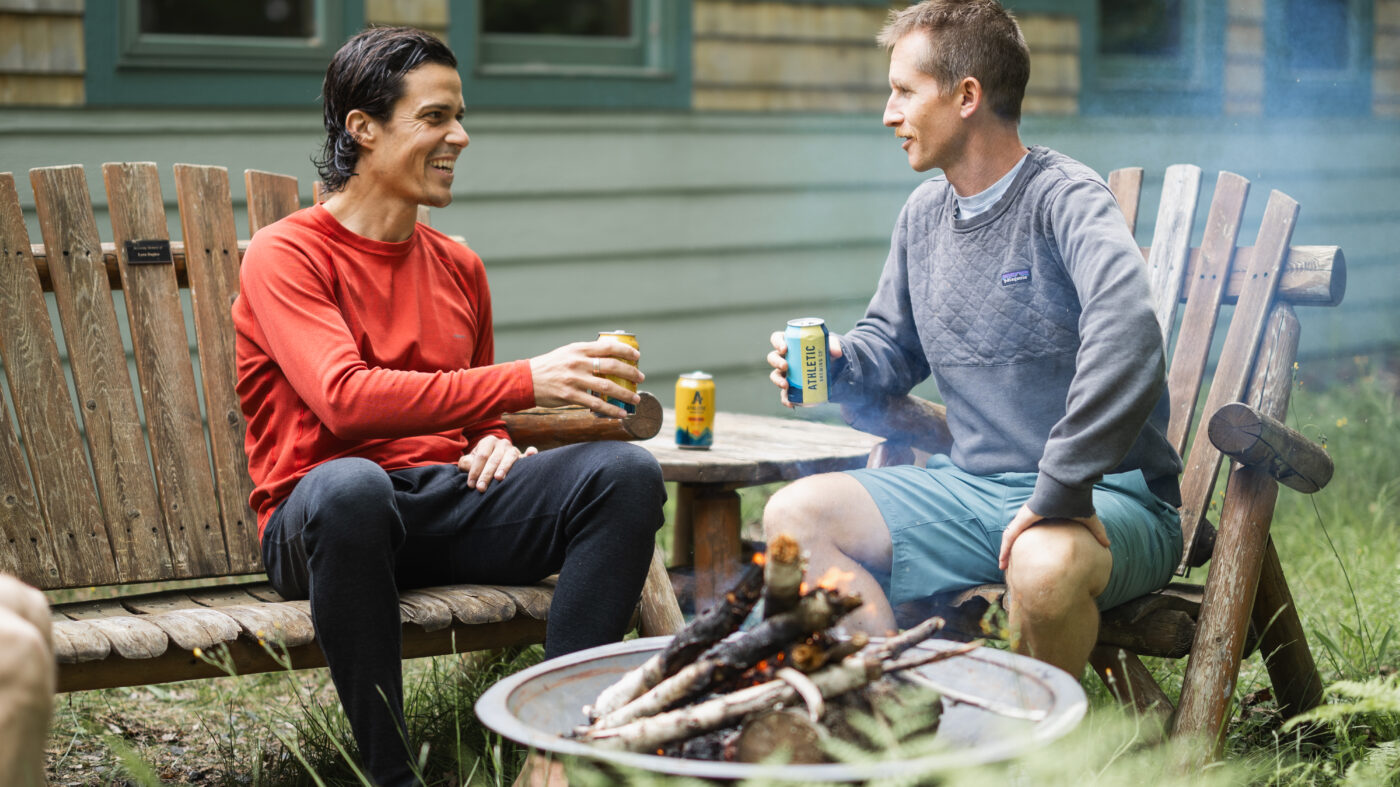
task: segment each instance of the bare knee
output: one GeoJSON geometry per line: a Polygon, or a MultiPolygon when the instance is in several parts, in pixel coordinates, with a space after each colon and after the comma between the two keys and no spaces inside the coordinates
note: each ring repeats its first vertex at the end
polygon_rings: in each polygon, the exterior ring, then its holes
{"type": "Polygon", "coordinates": [[[7,610],[0,610],[0,690],[7,706],[29,712],[45,712],[50,705],[53,692],[55,667],[51,647],[45,632],[27,620],[7,610]]]}
{"type": "Polygon", "coordinates": [[[47,643],[50,638],[51,620],[49,609],[43,593],[11,576],[0,574],[0,610],[9,610],[36,629],[47,643]]]}
{"type": "Polygon", "coordinates": [[[1111,560],[1108,550],[1096,542],[1086,529],[1077,524],[1034,526],[1021,534],[1013,544],[1005,575],[1011,602],[1021,614],[1056,616],[1073,607],[1090,601],[1102,591],[1107,583],[1111,560]]]}
{"type": "Polygon", "coordinates": [[[763,524],[766,539],[770,540],[781,532],[792,536],[805,545],[810,541],[818,539],[830,532],[829,528],[822,527],[823,506],[819,503],[822,496],[814,476],[799,480],[780,489],[770,497],[764,509],[763,524]]]}

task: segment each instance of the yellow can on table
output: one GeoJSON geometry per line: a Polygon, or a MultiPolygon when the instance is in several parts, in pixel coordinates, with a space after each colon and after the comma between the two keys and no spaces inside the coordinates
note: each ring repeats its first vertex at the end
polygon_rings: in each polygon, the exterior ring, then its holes
{"type": "MultiPolygon", "coordinates": [[[[639,342],[635,334],[622,330],[604,331],[598,334],[598,339],[609,339],[629,346],[639,350],[639,342]]],[[[598,375],[632,392],[636,392],[637,388],[636,383],[627,379],[611,375],[598,375]]],[[[606,396],[606,401],[621,408],[630,414],[637,410],[634,404],[606,396]]],[[[638,365],[634,362],[629,362],[633,367],[638,365]]]]}
{"type": "Polygon", "coordinates": [[[697,371],[678,376],[675,391],[676,445],[682,449],[708,449],[712,446],[715,412],[715,388],[712,375],[697,371]]]}

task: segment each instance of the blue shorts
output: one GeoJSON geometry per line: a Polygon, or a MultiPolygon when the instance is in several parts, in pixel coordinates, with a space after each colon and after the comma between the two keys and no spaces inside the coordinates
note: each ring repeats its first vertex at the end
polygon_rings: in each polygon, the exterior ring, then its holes
{"type": "MultiPolygon", "coordinates": [[[[927,469],[912,465],[848,471],[872,495],[890,531],[894,549],[890,577],[880,579],[893,606],[933,595],[1006,580],[997,563],[1003,531],[1034,491],[1036,473],[1003,473],[977,477],[958,468],[944,455],[930,457],[927,469]]],[[[1140,471],[1106,476],[1093,490],[1093,504],[1111,542],[1112,568],[1108,585],[1096,600],[1099,609],[1107,609],[1167,585],[1183,551],[1178,510],[1149,491],[1140,471]]]]}

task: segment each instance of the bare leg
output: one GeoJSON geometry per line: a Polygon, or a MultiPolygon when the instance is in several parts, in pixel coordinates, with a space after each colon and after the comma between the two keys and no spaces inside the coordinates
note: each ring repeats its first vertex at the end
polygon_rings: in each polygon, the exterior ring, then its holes
{"type": "Polygon", "coordinates": [[[0,575],[0,783],[22,787],[36,787],[45,784],[44,765],[45,741],[51,721],[55,686],[55,666],[51,643],[51,619],[43,595],[38,591],[8,576],[0,575]]]}
{"type": "Polygon", "coordinates": [[[867,602],[843,621],[848,628],[874,635],[884,635],[896,629],[892,608],[881,587],[870,571],[889,572],[892,560],[892,545],[890,535],[876,503],[861,483],[844,473],[831,473],[801,479],[783,488],[770,499],[764,513],[765,538],[770,539],[780,533],[791,534],[809,554],[808,577],[815,580],[832,567],[853,574],[848,590],[859,595],[867,602]]]}
{"type": "Polygon", "coordinates": [[[1107,585],[1112,565],[1111,552],[1096,541],[1081,524],[1045,522],[1028,529],[1018,537],[1013,545],[1006,574],[1011,629],[1020,633],[1017,650],[1058,667],[1077,677],[1081,674],[1097,638],[1099,617],[1094,599],[1107,585]]]}

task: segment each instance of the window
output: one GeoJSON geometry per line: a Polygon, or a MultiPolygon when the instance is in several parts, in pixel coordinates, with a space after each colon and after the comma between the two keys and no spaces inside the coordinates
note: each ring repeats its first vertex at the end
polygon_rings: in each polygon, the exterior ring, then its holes
{"type": "Polygon", "coordinates": [[[87,104],[94,106],[131,105],[221,105],[225,106],[316,105],[327,62],[342,42],[364,25],[364,0],[244,0],[234,3],[217,0],[109,0],[87,3],[84,21],[87,60],[86,81],[87,104]]]}
{"type": "Polygon", "coordinates": [[[688,108],[690,100],[690,0],[453,0],[451,7],[451,45],[459,58],[467,107],[589,108],[594,107],[656,108],[688,108]]]}
{"type": "Polygon", "coordinates": [[[1277,116],[1336,114],[1369,114],[1371,106],[1372,34],[1373,0],[1269,0],[1266,6],[1265,29],[1265,113],[1277,116]]]}
{"type": "Polygon", "coordinates": [[[1091,114],[1218,114],[1222,100],[1225,3],[1214,0],[1139,0],[1128,4],[1119,0],[1092,0],[1089,18],[1084,26],[1082,110],[1091,114]]]}

